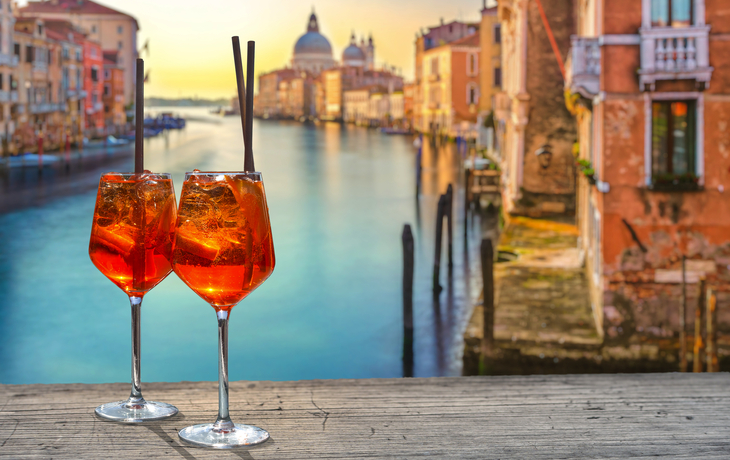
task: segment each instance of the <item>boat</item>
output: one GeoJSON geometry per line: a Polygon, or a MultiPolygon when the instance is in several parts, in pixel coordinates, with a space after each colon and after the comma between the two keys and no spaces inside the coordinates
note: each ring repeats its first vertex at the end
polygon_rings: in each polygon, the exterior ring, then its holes
{"type": "Polygon", "coordinates": [[[410,130],[402,128],[388,127],[385,127],[381,128],[381,132],[392,135],[404,135],[411,134],[410,130]]]}

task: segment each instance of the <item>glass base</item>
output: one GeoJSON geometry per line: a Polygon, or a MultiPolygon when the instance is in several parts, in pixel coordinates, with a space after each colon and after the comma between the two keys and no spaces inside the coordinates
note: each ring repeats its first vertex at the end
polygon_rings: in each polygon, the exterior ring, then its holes
{"type": "Polygon", "coordinates": [[[260,428],[254,426],[239,424],[234,424],[234,429],[225,431],[214,429],[214,424],[201,424],[187,427],[179,431],[179,437],[184,441],[192,445],[200,447],[207,447],[217,449],[225,449],[258,445],[268,440],[270,436],[268,432],[260,428]]]}
{"type": "Polygon", "coordinates": [[[150,401],[133,402],[128,400],[104,404],[97,407],[95,412],[99,417],[113,421],[127,423],[138,423],[159,420],[171,417],[178,413],[178,409],[171,405],[165,403],[150,401]]]}

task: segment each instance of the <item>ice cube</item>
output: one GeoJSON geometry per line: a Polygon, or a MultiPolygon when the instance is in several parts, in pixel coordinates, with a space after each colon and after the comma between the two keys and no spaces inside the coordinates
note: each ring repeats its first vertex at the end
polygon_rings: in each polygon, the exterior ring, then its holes
{"type": "Polygon", "coordinates": [[[187,252],[206,260],[212,261],[216,259],[220,251],[220,246],[217,242],[207,238],[204,239],[202,234],[193,230],[190,225],[178,227],[175,238],[175,251],[179,250],[187,252]]]}

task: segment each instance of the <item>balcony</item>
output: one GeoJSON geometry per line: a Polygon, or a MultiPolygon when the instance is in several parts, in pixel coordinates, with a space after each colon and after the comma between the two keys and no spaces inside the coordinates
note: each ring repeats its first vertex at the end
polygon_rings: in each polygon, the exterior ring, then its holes
{"type": "Polygon", "coordinates": [[[12,67],[16,67],[18,63],[18,56],[7,54],[0,54],[0,65],[8,66],[12,67]]]}
{"type": "Polygon", "coordinates": [[[10,97],[9,92],[4,90],[0,90],[0,101],[1,103],[5,103],[10,101],[10,97]]]}
{"type": "Polygon", "coordinates": [[[44,103],[40,104],[30,104],[30,114],[41,114],[64,110],[63,109],[61,104],[44,103]]]}
{"type": "Polygon", "coordinates": [[[601,53],[598,38],[580,37],[575,35],[571,37],[571,50],[566,78],[566,87],[573,93],[578,93],[587,98],[591,99],[600,92],[601,53]]]}
{"type": "Polygon", "coordinates": [[[709,34],[710,26],[703,25],[683,28],[641,28],[641,67],[639,71],[641,85],[644,90],[655,90],[656,80],[666,80],[694,79],[701,88],[709,86],[713,68],[709,66],[709,34]]]}

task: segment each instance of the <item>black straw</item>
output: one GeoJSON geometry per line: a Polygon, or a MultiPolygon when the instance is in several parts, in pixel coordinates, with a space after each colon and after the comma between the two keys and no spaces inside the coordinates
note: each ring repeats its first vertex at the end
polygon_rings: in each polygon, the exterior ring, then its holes
{"type": "MultiPolygon", "coordinates": [[[[246,116],[247,114],[245,104],[246,91],[244,81],[240,44],[238,35],[232,38],[234,60],[237,85],[239,108],[241,117],[244,146],[244,152],[246,152],[249,143],[248,134],[246,127],[246,116]]],[[[246,157],[247,153],[245,153],[244,162],[244,170],[246,170],[246,157]]]]}
{"type": "Polygon", "coordinates": [[[245,129],[248,142],[245,148],[245,159],[244,170],[247,172],[254,172],[255,170],[252,146],[253,144],[252,136],[253,122],[253,97],[254,75],[254,65],[255,43],[254,41],[248,41],[247,60],[247,86],[249,90],[246,94],[246,110],[245,129]]]}
{"type": "Polygon", "coordinates": [[[135,173],[139,174],[144,172],[144,153],[143,149],[144,131],[144,116],[143,112],[144,108],[144,62],[142,58],[137,58],[136,63],[136,97],[135,108],[136,112],[135,119],[135,173]]]}

